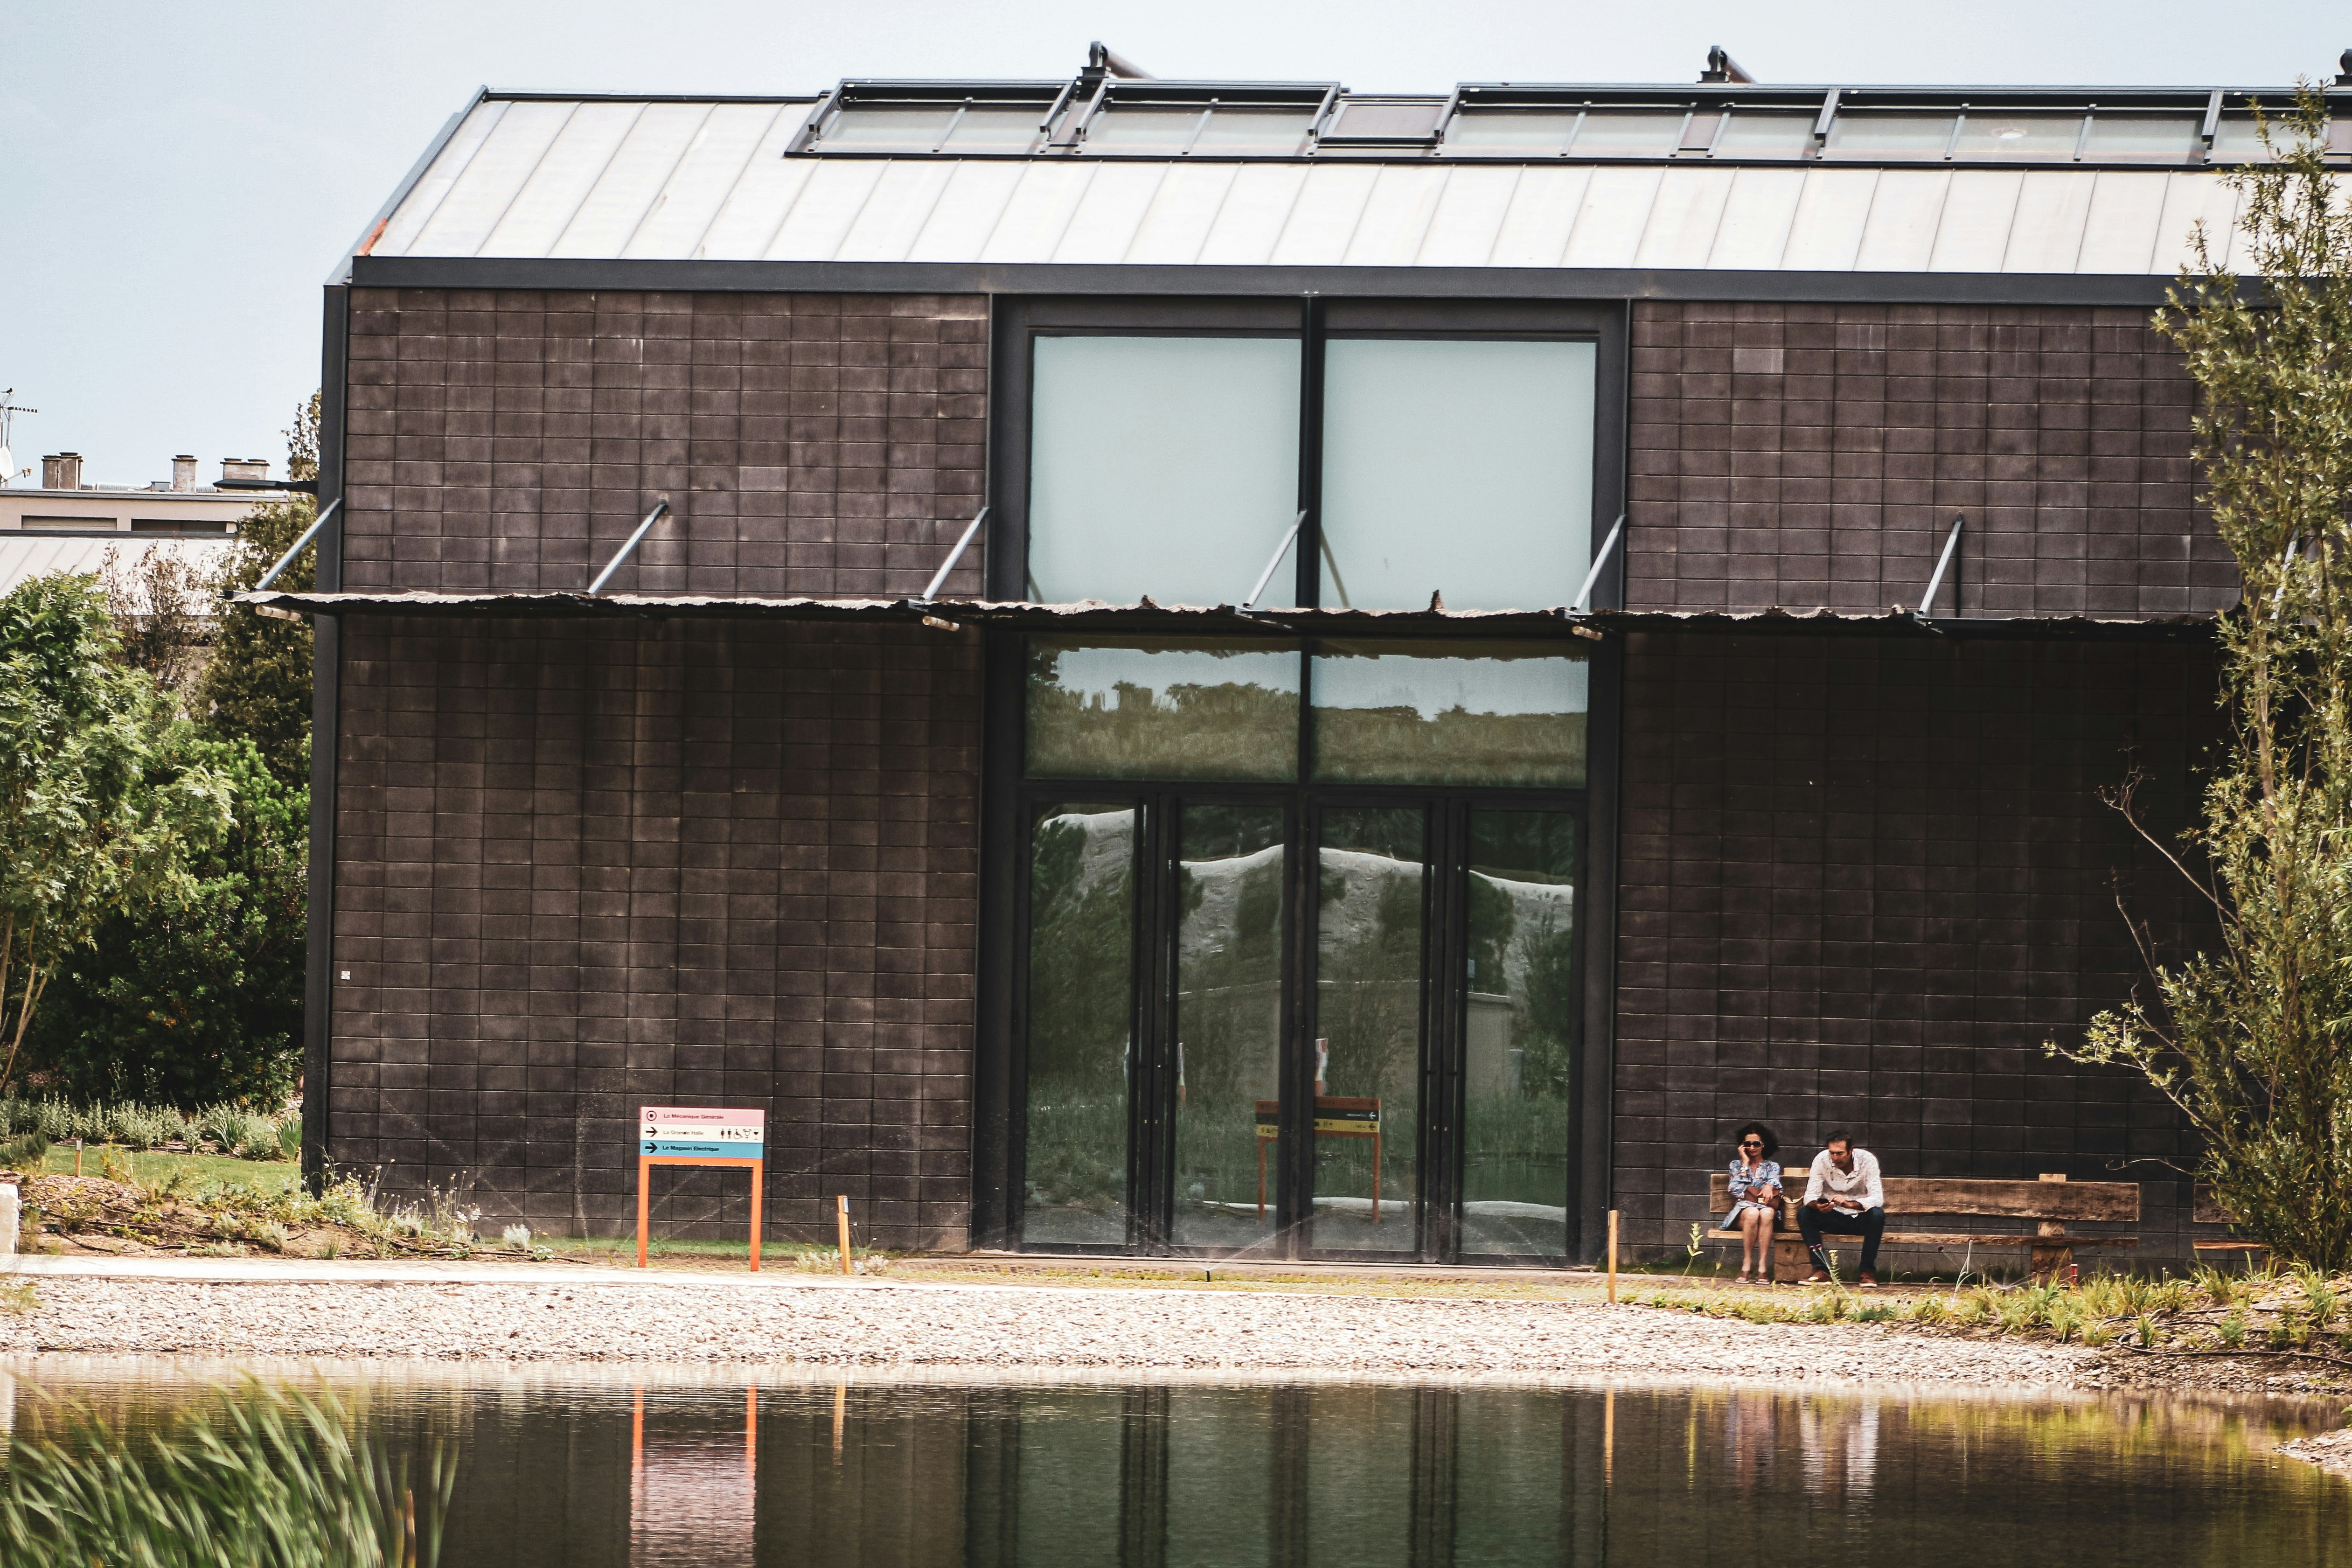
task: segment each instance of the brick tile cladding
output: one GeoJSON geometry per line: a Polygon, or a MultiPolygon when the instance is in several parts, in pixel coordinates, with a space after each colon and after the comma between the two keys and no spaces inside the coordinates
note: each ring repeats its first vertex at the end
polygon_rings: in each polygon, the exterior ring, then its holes
{"type": "MultiPolygon", "coordinates": [[[[519,1216],[545,1230],[608,1232],[634,1223],[634,1113],[640,1103],[746,1103],[770,1110],[770,1221],[789,1232],[828,1236],[824,1194],[846,1191],[884,1244],[960,1249],[967,1244],[979,708],[977,645],[968,637],[785,623],[368,620],[347,628],[339,786],[336,988],[331,1101],[333,1158],[362,1168],[388,1163],[401,1185],[470,1178],[490,1220],[519,1216]]],[[[698,1175],[657,1178],[678,1192],[665,1213],[741,1235],[744,1182],[698,1175]]]]}
{"type": "MultiPolygon", "coordinates": [[[[985,302],[974,297],[355,289],[352,301],[343,587],[349,592],[582,590],[662,493],[671,496],[678,516],[656,529],[614,582],[613,591],[681,595],[910,595],[919,592],[982,500],[985,387],[985,302]]],[[[944,592],[977,594],[982,579],[974,550],[944,592]]]]}
{"type": "Polygon", "coordinates": [[[2137,644],[1643,634],[1629,640],[1624,728],[1614,1139],[1616,1195],[1635,1244],[1678,1247],[1705,1211],[1706,1174],[1728,1156],[1728,1131],[1751,1115],[1775,1127],[1789,1160],[1809,1160],[1824,1132],[1842,1125],[1879,1152],[1889,1173],[2029,1178],[2044,1172],[2143,1182],[2145,1257],[2176,1253],[2187,1193],[2147,1165],[2118,1176],[2109,1161],[2176,1152],[2181,1132],[2166,1106],[2121,1073],[2053,1063],[2041,1047],[2126,994],[2142,973],[2116,900],[2148,924],[2159,951],[2178,953],[2195,916],[2173,878],[2095,792],[2144,770],[2141,805],[2159,834],[2178,826],[2189,806],[2189,767],[2213,735],[2214,669],[2207,648],[2137,644]]]}
{"type": "Polygon", "coordinates": [[[1955,514],[1967,517],[1956,585],[1939,595],[1938,610],[1973,615],[2158,615],[2217,609],[2235,597],[2235,573],[2210,527],[2193,527],[2188,441],[2190,383],[2142,310],[2075,308],[1637,302],[1633,320],[1628,526],[1629,607],[1650,610],[1752,610],[1772,605],[1870,612],[1918,604],[1955,514]]]}
{"type": "MultiPolygon", "coordinates": [[[[980,697],[977,643],[966,634],[740,622],[353,620],[346,622],[340,742],[335,957],[331,1128],[338,1162],[389,1167],[395,1186],[469,1179],[488,1224],[519,1216],[543,1229],[610,1232],[634,1224],[633,1120],[638,1103],[716,1099],[771,1110],[770,1224],[827,1236],[826,1195],[847,1191],[883,1245],[967,1246],[980,697]]],[[[679,515],[653,532],[614,586],[646,593],[896,596],[918,592],[981,500],[985,307],[977,298],[360,290],[352,298],[344,585],[350,591],[581,589],[661,492],[679,515]]],[[[694,1231],[741,1235],[744,1182],[697,1173],[670,1176],[669,1219],[694,1231]]],[[[947,591],[979,590],[977,551],[947,591]]]]}

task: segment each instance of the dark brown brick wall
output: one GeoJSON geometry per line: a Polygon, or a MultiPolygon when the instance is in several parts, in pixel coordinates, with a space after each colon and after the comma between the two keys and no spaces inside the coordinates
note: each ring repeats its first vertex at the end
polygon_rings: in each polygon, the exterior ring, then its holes
{"type": "Polygon", "coordinates": [[[1879,1153],[1889,1174],[2141,1180],[2150,1242],[2177,1229],[2183,1192],[2151,1166],[2117,1176],[2109,1161],[2176,1152],[2181,1131],[2164,1105],[2121,1073],[2052,1062],[2042,1042],[2072,1035],[2142,976],[2117,894],[2168,952],[2201,931],[2180,884],[2096,793],[2142,770],[2141,806],[2168,836],[2193,806],[2188,772],[2214,734],[2212,655],[2200,647],[1946,639],[1742,637],[1638,635],[1629,644],[1625,712],[1615,1122],[1617,1200],[1640,1244],[1680,1244],[1705,1210],[1706,1175],[1728,1157],[1727,1132],[1751,1115],[1775,1126],[1789,1162],[1809,1161],[1824,1132],[1842,1125],[1879,1153]]]}
{"type": "MultiPolygon", "coordinates": [[[[352,297],[343,584],[348,592],[583,590],[662,493],[676,508],[614,580],[611,591],[664,595],[902,596],[919,593],[982,500],[985,375],[985,301],[971,297],[361,289],[352,297]]],[[[975,548],[944,591],[977,594],[983,579],[975,548]]]]}
{"type": "MultiPolygon", "coordinates": [[[[2188,450],[2191,384],[2142,310],[2072,308],[1636,302],[1633,321],[1628,552],[1629,607],[1649,610],[1830,609],[1870,613],[1919,603],[1955,514],[1966,515],[1958,580],[1959,613],[1972,616],[2147,616],[2212,610],[2235,599],[2236,574],[2210,526],[2194,518],[2188,450]]],[[[1949,586],[1937,609],[1953,613],[1949,586]]]]}
{"type": "MultiPolygon", "coordinates": [[[[977,637],[927,630],[761,623],[364,619],[345,631],[338,807],[335,954],[331,1121],[332,1159],[362,1170],[383,1165],[394,1190],[468,1183],[490,1226],[520,1216],[541,1230],[613,1232],[634,1225],[633,1119],[640,1103],[716,1101],[770,1112],[769,1224],[787,1233],[831,1236],[827,1194],[846,1192],[878,1243],[960,1249],[967,1245],[980,705],[977,637]]],[[[741,1235],[743,1180],[658,1176],[671,1226],[741,1235]]]]}

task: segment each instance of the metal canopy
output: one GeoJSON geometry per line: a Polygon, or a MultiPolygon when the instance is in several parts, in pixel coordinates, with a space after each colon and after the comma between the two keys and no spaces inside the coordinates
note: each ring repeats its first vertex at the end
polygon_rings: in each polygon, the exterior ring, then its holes
{"type": "Polygon", "coordinates": [[[1829,611],[1683,612],[1548,609],[1519,611],[1302,609],[1247,610],[1230,605],[1201,606],[1086,602],[1060,604],[974,600],[770,598],[590,595],[577,592],[344,594],[266,592],[237,595],[237,603],[313,616],[352,615],[485,618],[720,619],[922,624],[951,630],[968,625],[1050,630],[1207,635],[1509,638],[1589,637],[1634,631],[1801,635],[1877,635],[2042,639],[2202,641],[2210,638],[2215,617],[2200,615],[2142,617],[1929,617],[1899,608],[1868,615],[1829,611]]]}

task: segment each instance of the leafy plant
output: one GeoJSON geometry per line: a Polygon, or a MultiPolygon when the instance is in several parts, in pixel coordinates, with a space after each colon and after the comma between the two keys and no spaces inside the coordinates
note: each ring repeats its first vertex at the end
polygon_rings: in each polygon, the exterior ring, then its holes
{"type": "MultiPolygon", "coordinates": [[[[2239,226],[2252,275],[2242,279],[2216,259],[2228,237],[2203,232],[2155,326],[2180,348],[2199,395],[2190,445],[2213,525],[2237,563],[2243,596],[2217,624],[2229,741],[2205,789],[2202,820],[2179,856],[2142,826],[2219,917],[2220,947],[2169,965],[2149,959],[2154,995],[2098,1015],[2080,1043],[2047,1047],[2070,1060],[2131,1067],[2179,1108],[2202,1143],[2199,1167],[2234,1224],[2283,1254],[2336,1271],[2352,1264],[2352,1035],[2342,1027],[2352,1005],[2352,213],[2326,161],[2328,112],[2322,94],[2305,85],[2283,129],[2263,121],[2260,132],[2273,160],[2224,176],[2241,197],[2239,226]]],[[[2114,801],[2139,826],[2128,784],[2114,801]]]]}
{"type": "Polygon", "coordinates": [[[0,1560],[26,1563],[128,1563],[173,1568],[434,1568],[457,1473],[451,1454],[436,1446],[415,1465],[378,1449],[353,1414],[331,1395],[268,1390],[253,1384],[150,1435],[127,1435],[88,1410],[72,1413],[63,1439],[15,1439],[0,1486],[0,1560]]]}
{"type": "Polygon", "coordinates": [[[135,901],[186,902],[195,890],[187,860],[222,837],[231,823],[230,784],[202,760],[185,755],[189,734],[145,675],[121,665],[102,597],[90,577],[55,575],[28,579],[0,601],[0,1089],[9,1083],[44,993],[66,955],[91,942],[106,916],[135,901]]]}
{"type": "MultiPolygon", "coordinates": [[[[251,588],[310,526],[315,516],[315,501],[297,494],[283,501],[255,506],[240,524],[237,540],[217,580],[214,649],[197,688],[194,707],[216,736],[249,738],[282,787],[290,790],[307,787],[312,697],[313,633],[308,623],[265,617],[231,602],[233,595],[251,588]]],[[[317,478],[320,399],[315,394],[299,407],[288,437],[289,478],[317,478]]],[[[272,587],[305,593],[315,586],[316,545],[299,555],[272,587]]]]}

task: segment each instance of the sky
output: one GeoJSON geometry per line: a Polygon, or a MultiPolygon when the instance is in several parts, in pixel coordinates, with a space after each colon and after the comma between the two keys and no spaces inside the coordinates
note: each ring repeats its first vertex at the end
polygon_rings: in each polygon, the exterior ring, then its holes
{"type": "Polygon", "coordinates": [[[14,387],[16,468],[59,449],[83,453],[87,483],[139,484],[169,477],[172,455],[193,451],[209,479],[224,456],[284,459],[283,428],[318,382],[320,287],[446,119],[478,89],[804,94],[849,76],[1052,78],[1073,74],[1095,37],[1160,77],[1339,80],[1358,90],[1444,91],[1459,80],[1693,80],[1718,42],[1759,80],[1788,82],[2065,82],[2262,86],[2332,74],[2352,37],[2352,14],[2315,0],[2190,5],[2173,0],[2007,0],[1650,5],[1600,0],[1192,0],[1186,5],[1034,0],[661,0],[656,4],[592,0],[247,0],[27,3],[0,13],[0,389],[14,387]]]}

